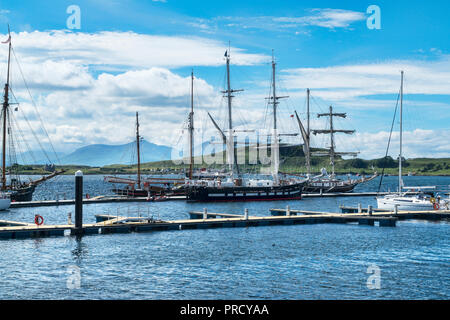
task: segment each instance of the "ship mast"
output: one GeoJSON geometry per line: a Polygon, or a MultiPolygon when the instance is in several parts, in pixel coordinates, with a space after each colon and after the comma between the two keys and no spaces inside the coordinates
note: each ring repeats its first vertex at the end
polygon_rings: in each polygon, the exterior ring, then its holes
{"type": "Polygon", "coordinates": [[[287,96],[280,97],[276,95],[276,63],[274,58],[273,49],[272,52],[272,96],[268,98],[269,100],[269,104],[273,104],[273,123],[272,142],[271,146],[272,170],[272,175],[274,180],[274,184],[277,185],[279,184],[279,175],[278,177],[279,169],[279,138],[277,126],[277,105],[279,104],[278,100],[282,98],[287,98],[287,96]]]}
{"type": "Polygon", "coordinates": [[[141,177],[140,158],[140,144],[139,125],[138,112],[136,112],[136,137],[137,155],[137,185],[140,190],[141,184],[141,177]]]}
{"type": "Polygon", "coordinates": [[[230,48],[225,53],[226,60],[227,82],[227,90],[221,92],[226,94],[228,106],[228,127],[227,150],[227,159],[232,177],[234,177],[236,169],[238,172],[237,160],[235,156],[235,146],[233,126],[232,119],[232,103],[233,93],[242,91],[244,90],[237,90],[231,89],[230,70],[230,48]]]}
{"type": "Polygon", "coordinates": [[[303,151],[305,156],[305,160],[307,169],[307,174],[310,175],[311,173],[311,163],[310,158],[311,160],[310,143],[310,107],[309,109],[310,103],[310,89],[307,89],[307,128],[304,127],[296,111],[295,112],[296,119],[303,139],[303,151]]]}
{"type": "Polygon", "coordinates": [[[7,80],[4,89],[4,99],[2,111],[3,122],[2,151],[2,191],[6,190],[6,136],[7,132],[6,128],[7,124],[7,118],[9,103],[9,88],[10,66],[11,44],[11,38],[10,31],[8,25],[8,33],[9,37],[7,41],[9,42],[8,60],[7,73],[7,80]]]}
{"type": "MultiPolygon", "coordinates": [[[[335,147],[334,134],[337,133],[353,134],[356,130],[340,130],[334,129],[333,117],[346,118],[347,114],[345,113],[333,113],[333,108],[331,105],[329,108],[329,113],[318,114],[318,118],[323,117],[329,117],[330,125],[330,130],[313,130],[313,134],[330,134],[330,147],[328,153],[330,157],[330,163],[332,167],[332,177],[336,176],[335,175],[335,155],[352,155],[354,156],[358,154],[357,152],[336,152],[335,147]]],[[[322,155],[320,152],[316,155],[322,155]]]]}
{"type": "Polygon", "coordinates": [[[193,148],[194,128],[194,123],[193,119],[194,115],[194,109],[193,94],[194,78],[194,74],[192,69],[191,76],[191,110],[189,116],[189,155],[190,159],[189,172],[189,179],[192,180],[193,170],[193,148]]]}
{"type": "Polygon", "coordinates": [[[399,193],[401,196],[402,186],[402,138],[403,140],[402,133],[402,127],[403,107],[403,87],[404,75],[404,71],[401,71],[401,79],[400,100],[400,138],[399,159],[399,178],[398,176],[399,184],[399,193]]]}
{"type": "Polygon", "coordinates": [[[307,140],[308,149],[307,147],[307,152],[305,153],[305,157],[307,169],[307,174],[310,175],[311,173],[311,165],[310,158],[311,156],[309,147],[310,145],[310,90],[308,87],[307,92],[307,124],[306,135],[308,142],[307,140]]]}

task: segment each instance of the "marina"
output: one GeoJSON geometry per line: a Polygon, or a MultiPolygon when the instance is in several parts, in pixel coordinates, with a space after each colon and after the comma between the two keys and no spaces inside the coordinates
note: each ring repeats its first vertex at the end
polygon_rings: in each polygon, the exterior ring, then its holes
{"type": "MultiPolygon", "coordinates": [[[[83,198],[83,204],[115,203],[151,202],[156,201],[145,197],[129,197],[107,196],[96,196],[92,198],[83,198]]],[[[61,200],[44,200],[20,202],[12,202],[9,208],[41,207],[50,206],[62,206],[75,204],[75,199],[63,199],[61,200]]],[[[332,198],[341,197],[364,197],[391,194],[388,192],[361,192],[357,193],[322,193],[324,194],[316,193],[306,194],[302,195],[302,198],[319,198],[334,197],[332,198]]],[[[186,196],[176,195],[167,195],[165,201],[187,201],[186,196]]],[[[414,192],[409,194],[415,194],[414,192]]]]}
{"type": "MultiPolygon", "coordinates": [[[[365,211],[360,204],[358,208],[341,207],[342,213],[324,212],[292,209],[288,206],[284,209],[270,209],[271,216],[252,216],[246,207],[242,215],[230,213],[209,213],[206,207],[203,212],[193,211],[189,212],[190,220],[164,220],[141,216],[135,217],[107,214],[95,214],[96,223],[83,224],[83,208],[85,204],[118,202],[122,199],[96,197],[92,199],[83,200],[83,177],[82,172],[78,171],[75,176],[75,200],[66,200],[65,205],[74,204],[75,224],[71,225],[72,215],[68,216],[68,224],[62,224],[56,225],[44,224],[44,217],[35,214],[35,225],[28,223],[6,220],[0,220],[0,239],[16,239],[74,235],[78,236],[96,234],[124,233],[194,229],[222,228],[309,224],[338,223],[357,223],[361,225],[373,225],[377,223],[381,226],[395,227],[398,219],[442,220],[450,217],[450,210],[418,211],[400,211],[374,210],[370,205],[365,211]]],[[[58,205],[58,201],[52,202],[38,202],[28,206],[32,207],[58,205]]],[[[135,202],[137,198],[126,199],[135,202]]],[[[145,197],[142,201],[150,202],[145,197]]],[[[28,205],[22,203],[22,208],[28,205]]]]}
{"type": "MultiPolygon", "coordinates": [[[[266,2],[230,1],[222,3],[199,1],[85,1],[70,5],[49,0],[39,5],[8,0],[0,5],[0,78],[2,87],[0,117],[0,300],[153,300],[158,307],[146,309],[171,319],[205,315],[209,318],[256,318],[259,309],[275,320],[283,318],[271,304],[271,300],[292,300],[450,300],[450,132],[449,123],[450,71],[445,18],[447,3],[413,5],[385,2],[365,8],[355,0],[346,3],[266,2]]],[[[302,306],[295,305],[294,313],[303,312],[302,306]]]]}
{"type": "Polygon", "coordinates": [[[47,237],[56,236],[105,234],[120,233],[164,231],[195,229],[250,227],[288,225],[322,224],[327,223],[336,224],[357,223],[361,225],[373,225],[377,222],[380,227],[395,227],[398,219],[430,220],[435,221],[450,218],[450,210],[442,211],[390,212],[369,212],[365,214],[357,213],[347,213],[343,214],[285,209],[271,209],[272,216],[261,217],[249,216],[247,211],[242,215],[223,213],[191,212],[189,213],[191,220],[174,220],[170,221],[156,220],[143,217],[126,217],[110,215],[96,215],[97,223],[93,224],[84,224],[80,229],[71,225],[45,225],[37,226],[20,222],[0,220],[0,239],[17,239],[47,237]]]}
{"type": "MultiPolygon", "coordinates": [[[[117,291],[116,284],[126,288],[131,284],[147,297],[166,299],[184,290],[181,296],[188,298],[246,298],[250,293],[241,285],[250,283],[249,288],[259,288],[257,293],[252,293],[255,297],[306,298],[331,297],[337,294],[343,297],[362,297],[368,294],[359,284],[366,279],[367,259],[394,270],[384,274],[385,291],[369,291],[370,297],[392,298],[400,293],[393,284],[399,276],[410,282],[417,269],[407,261],[416,261],[424,276],[430,275],[438,268],[442,269],[445,263],[440,257],[447,255],[448,219],[426,220],[415,217],[404,219],[388,216],[386,222],[395,222],[395,226],[381,227],[377,216],[371,217],[365,212],[371,205],[376,212],[375,196],[353,196],[349,194],[338,197],[305,198],[299,201],[252,202],[234,203],[188,203],[184,201],[150,202],[146,201],[108,202],[90,203],[97,197],[91,189],[103,180],[102,176],[84,176],[84,191],[93,195],[88,199],[83,199],[83,225],[86,229],[83,237],[75,235],[74,201],[68,205],[12,208],[0,213],[2,238],[0,242],[5,259],[0,262],[4,277],[2,297],[14,297],[12,291],[6,290],[18,275],[11,270],[18,268],[34,276],[33,285],[22,289],[20,297],[30,297],[39,290],[40,297],[47,298],[69,297],[82,298],[87,295],[92,298],[132,298],[134,293],[128,289],[117,291]],[[67,277],[62,271],[73,265],[78,266],[82,273],[82,289],[74,291],[66,288],[67,277]],[[314,281],[332,285],[335,272],[346,279],[353,292],[316,287],[314,281]],[[52,291],[42,289],[49,284],[39,279],[41,272],[55,280],[52,291]],[[294,291],[298,284],[315,287],[315,291],[294,291]],[[105,282],[109,277],[115,277],[118,272],[124,276],[115,280],[114,288],[105,282]],[[419,246],[428,253],[410,255],[409,251],[419,246]],[[135,260],[152,268],[136,271],[135,260]],[[35,215],[43,216],[44,224],[38,227],[34,222],[35,215]],[[341,206],[353,209],[353,217],[341,212],[341,206]],[[332,273],[323,275],[319,264],[325,266],[332,273]],[[271,209],[279,209],[281,217],[271,216],[271,209]],[[68,224],[68,212],[71,212],[72,224],[68,224]],[[286,207],[290,207],[291,216],[286,216],[286,207]],[[362,214],[358,214],[358,203],[362,208],[362,214]],[[358,263],[343,262],[344,258],[358,263]],[[207,219],[202,218],[207,207],[207,219]],[[244,220],[247,208],[249,220],[244,220]],[[332,221],[325,216],[332,213],[332,221]],[[36,254],[40,257],[25,259],[36,254]],[[281,287],[279,281],[287,281],[281,287]],[[196,283],[189,287],[184,283],[196,283]],[[272,280],[277,273],[278,281],[272,280]],[[170,278],[170,284],[163,280],[170,278]],[[258,261],[266,261],[261,266],[258,261]]],[[[421,297],[424,291],[436,298],[444,296],[434,280],[419,285],[420,291],[409,293],[407,297],[421,297]]],[[[67,195],[74,194],[73,175],[54,182],[60,190],[60,183],[66,185],[67,195]]],[[[373,180],[370,185],[358,187],[357,194],[367,192],[378,183],[373,180]]],[[[384,183],[396,185],[396,177],[387,177],[384,183]]],[[[436,184],[449,184],[449,178],[438,178],[436,184]]],[[[410,177],[414,180],[422,179],[426,183],[436,178],[410,177]]],[[[40,185],[35,194],[43,194],[40,185]]]]}

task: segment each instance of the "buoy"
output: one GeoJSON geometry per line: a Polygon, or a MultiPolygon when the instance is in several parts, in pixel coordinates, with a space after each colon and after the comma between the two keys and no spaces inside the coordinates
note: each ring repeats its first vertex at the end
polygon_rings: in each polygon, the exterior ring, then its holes
{"type": "Polygon", "coordinates": [[[35,215],[35,220],[34,220],[36,225],[39,226],[43,224],[44,222],[44,221],[43,217],[39,215],[35,215]]]}
{"type": "Polygon", "coordinates": [[[440,208],[439,204],[438,204],[436,201],[433,205],[434,210],[439,210],[440,208]]]}

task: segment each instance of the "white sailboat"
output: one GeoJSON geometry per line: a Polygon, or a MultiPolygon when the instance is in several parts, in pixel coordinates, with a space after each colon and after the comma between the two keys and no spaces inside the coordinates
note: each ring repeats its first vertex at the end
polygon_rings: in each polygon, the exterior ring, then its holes
{"type": "Polygon", "coordinates": [[[442,200],[438,197],[436,198],[433,192],[426,190],[433,190],[437,187],[404,187],[402,177],[402,146],[403,138],[402,134],[403,100],[403,86],[404,72],[401,70],[400,108],[400,145],[399,162],[398,185],[398,194],[392,194],[381,197],[377,197],[377,204],[379,209],[391,210],[394,211],[396,206],[398,210],[411,211],[426,211],[444,209],[448,209],[449,205],[449,200],[442,200]],[[407,191],[419,191],[419,193],[413,195],[407,194],[407,191]],[[406,192],[401,192],[404,188],[406,192]]]}

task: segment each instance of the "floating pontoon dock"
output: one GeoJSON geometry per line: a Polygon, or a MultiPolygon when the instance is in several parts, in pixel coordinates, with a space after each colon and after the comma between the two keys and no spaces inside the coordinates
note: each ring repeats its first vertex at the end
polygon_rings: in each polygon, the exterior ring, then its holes
{"type": "MultiPolygon", "coordinates": [[[[132,197],[110,196],[97,196],[92,198],[83,198],[83,204],[111,203],[142,202],[154,202],[145,197],[132,197]]],[[[11,208],[36,207],[54,206],[71,205],[75,204],[75,199],[68,200],[64,199],[62,200],[43,200],[37,201],[19,202],[15,202],[11,203],[11,208]]],[[[391,194],[387,192],[380,193],[372,192],[365,192],[363,193],[334,193],[312,194],[303,194],[301,198],[311,198],[334,197],[358,197],[379,196],[391,194]]],[[[186,200],[186,196],[168,196],[164,201],[186,200]]]]}
{"type": "Polygon", "coordinates": [[[166,221],[143,217],[126,217],[111,215],[96,215],[97,223],[83,224],[81,231],[77,229],[72,225],[44,225],[38,226],[21,222],[0,220],[0,239],[17,239],[55,236],[84,235],[118,233],[145,232],[193,229],[248,227],[288,225],[322,224],[326,223],[341,224],[356,223],[360,225],[374,226],[376,222],[381,227],[395,227],[397,220],[413,219],[438,220],[450,218],[450,211],[399,212],[395,214],[391,212],[372,212],[372,214],[350,213],[343,214],[322,212],[315,212],[299,210],[271,209],[271,212],[284,213],[284,215],[272,216],[249,216],[247,210],[244,215],[220,213],[190,212],[190,217],[195,219],[166,221]]]}

